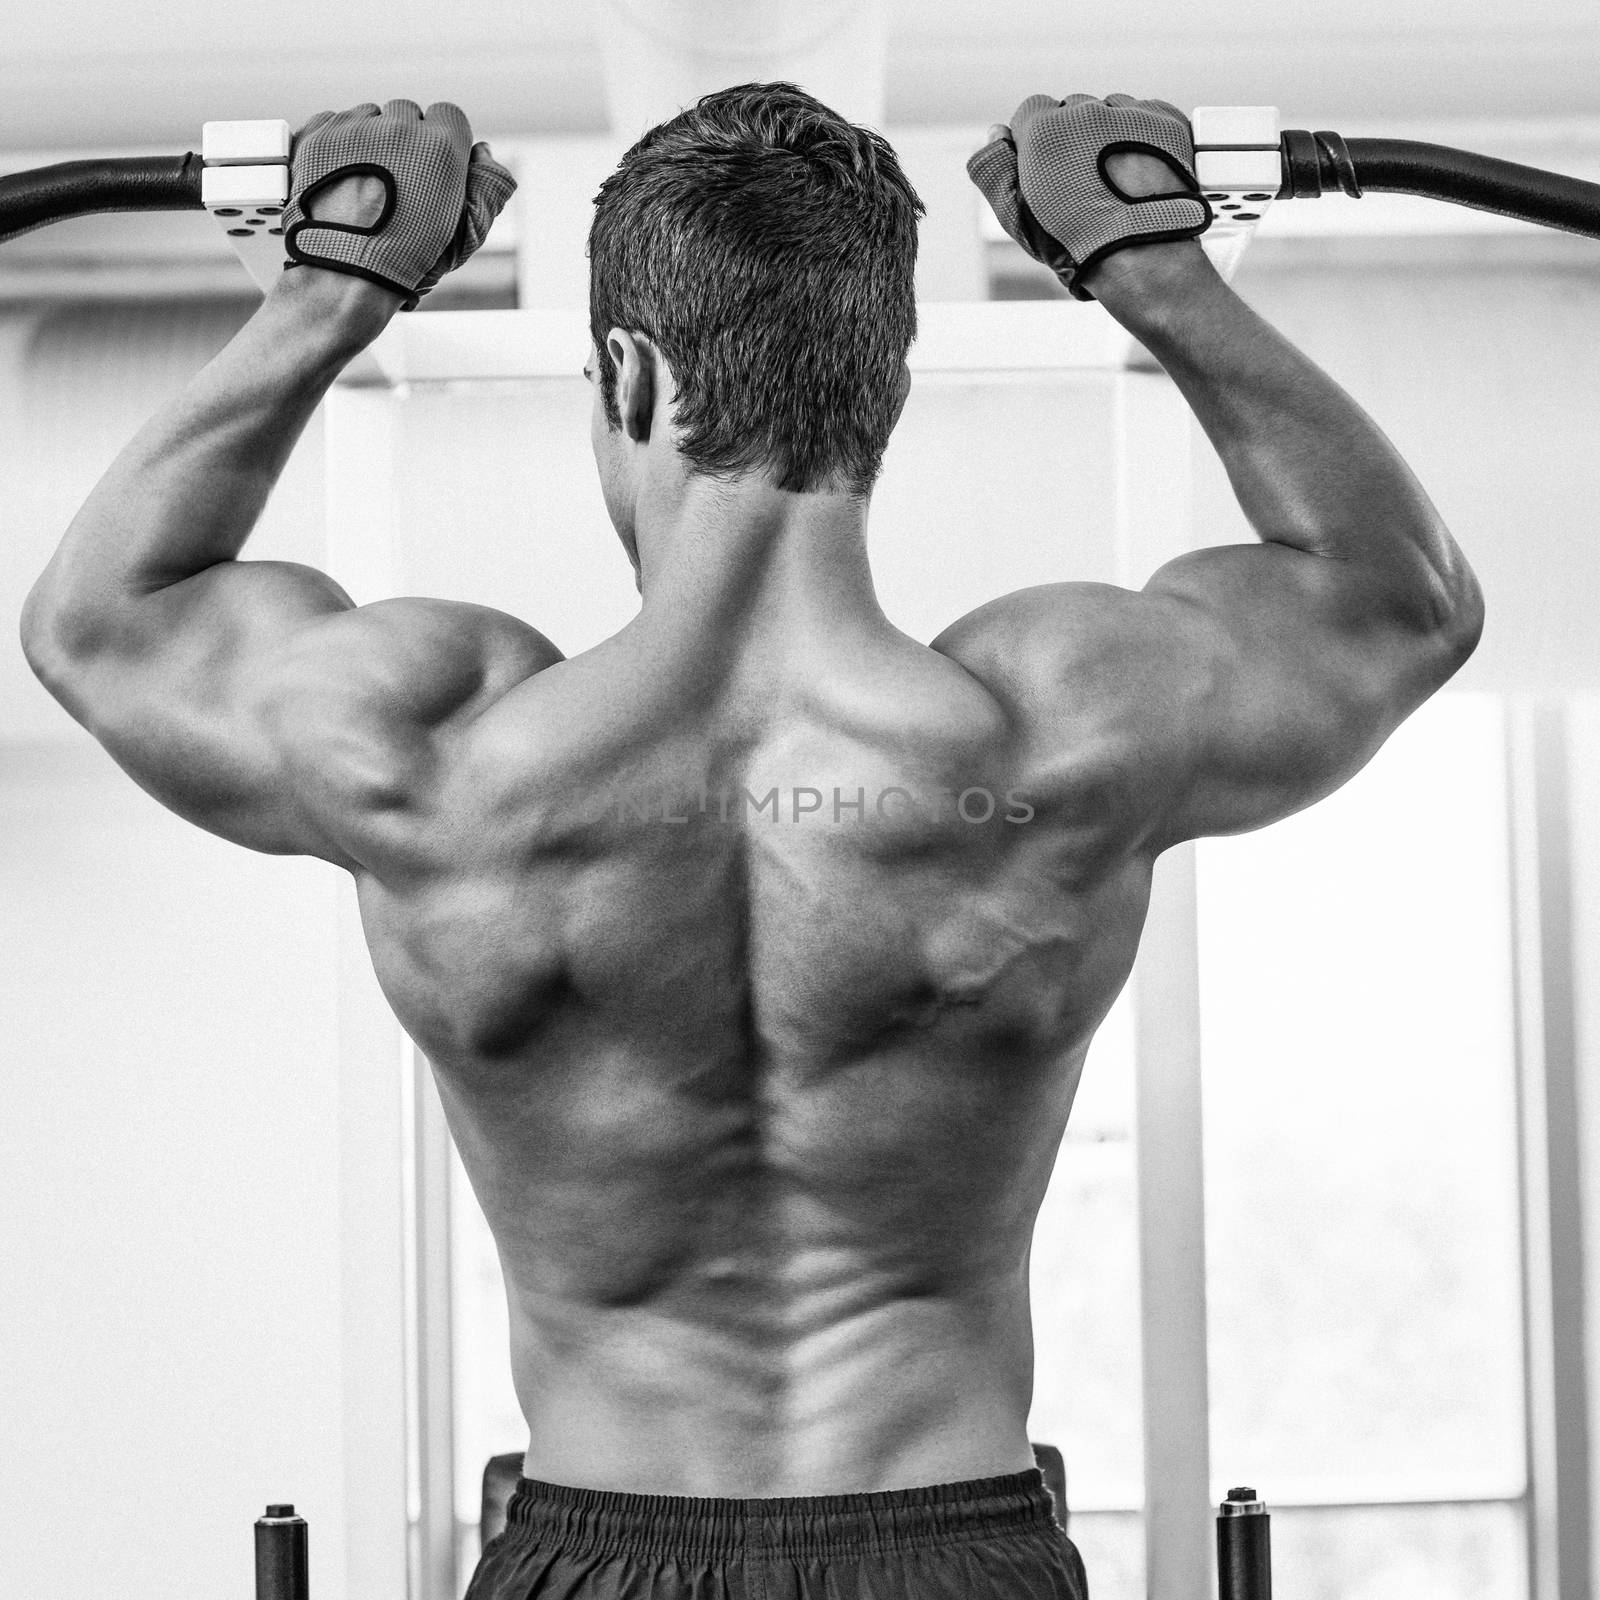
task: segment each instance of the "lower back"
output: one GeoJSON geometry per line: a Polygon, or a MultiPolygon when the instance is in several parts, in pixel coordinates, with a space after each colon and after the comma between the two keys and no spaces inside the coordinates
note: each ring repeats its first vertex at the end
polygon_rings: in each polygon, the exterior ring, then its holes
{"type": "Polygon", "coordinates": [[[812,1308],[807,1333],[778,1337],[653,1307],[623,1311],[569,1308],[556,1318],[547,1304],[533,1317],[516,1316],[513,1331],[513,1376],[530,1435],[524,1473],[542,1481],[626,1492],[738,1498],[863,1493],[1004,1475],[1033,1465],[1025,1428],[1031,1391],[1031,1346],[1025,1281],[1020,1277],[972,1298],[864,1296],[856,1286],[844,1291],[849,1307],[812,1308]]]}
{"type": "MultiPolygon", "coordinates": [[[[1032,1370],[1027,1284],[1030,1237],[1081,1069],[1083,1050],[998,1061],[932,1025],[916,1043],[850,1060],[739,1064],[710,1049],[702,1059],[593,1047],[531,1069],[520,1088],[495,1091],[445,1068],[440,1083],[459,1145],[500,1248],[511,1312],[514,1379],[530,1432],[527,1474],[545,1481],[634,1492],[741,1497],[859,1492],[1002,1475],[1031,1465],[1026,1433],[1032,1370]]],[[[973,1020],[962,1014],[947,1031],[965,1034],[973,1020]]]]}

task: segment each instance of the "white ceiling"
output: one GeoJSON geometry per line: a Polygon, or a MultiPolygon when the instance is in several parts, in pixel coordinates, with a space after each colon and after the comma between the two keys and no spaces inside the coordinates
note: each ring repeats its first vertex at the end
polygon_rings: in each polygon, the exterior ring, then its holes
{"type": "MultiPolygon", "coordinates": [[[[1600,0],[1126,0],[1096,8],[1075,0],[890,0],[885,125],[985,122],[1004,117],[1028,92],[1129,89],[1179,103],[1277,103],[1288,125],[1347,127],[1386,121],[1600,116],[1600,0]]],[[[399,95],[459,100],[483,134],[518,135],[601,130],[607,116],[592,0],[285,0],[249,6],[230,0],[57,0],[49,6],[7,0],[0,21],[0,151],[190,147],[206,119],[284,116],[294,123],[319,108],[399,95]]]]}

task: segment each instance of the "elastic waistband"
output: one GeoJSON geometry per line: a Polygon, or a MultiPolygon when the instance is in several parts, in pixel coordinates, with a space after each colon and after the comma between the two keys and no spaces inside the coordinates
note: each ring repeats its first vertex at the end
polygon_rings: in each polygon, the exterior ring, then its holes
{"type": "Polygon", "coordinates": [[[1014,1475],[884,1492],[810,1497],[740,1499],[650,1495],[592,1490],[522,1479],[507,1508],[508,1531],[557,1542],[564,1548],[704,1557],[870,1553],[1019,1532],[1056,1530],[1053,1502],[1037,1467],[1014,1475]]]}

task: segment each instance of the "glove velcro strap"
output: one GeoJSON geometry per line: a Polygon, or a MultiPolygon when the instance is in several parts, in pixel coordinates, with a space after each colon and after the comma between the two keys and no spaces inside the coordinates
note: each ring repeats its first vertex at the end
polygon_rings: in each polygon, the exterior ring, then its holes
{"type": "Polygon", "coordinates": [[[319,220],[305,213],[285,230],[284,243],[289,260],[285,266],[310,265],[360,277],[405,297],[404,310],[414,309],[420,297],[412,286],[381,275],[360,262],[365,252],[348,240],[369,239],[383,231],[393,217],[397,204],[397,184],[392,171],[376,163],[358,162],[338,168],[310,184],[297,196],[296,207],[304,213],[315,196],[338,182],[351,177],[368,176],[381,180],[386,196],[379,216],[370,226],[319,220]],[[331,235],[321,251],[306,249],[300,243],[300,236],[308,232],[331,235]]]}

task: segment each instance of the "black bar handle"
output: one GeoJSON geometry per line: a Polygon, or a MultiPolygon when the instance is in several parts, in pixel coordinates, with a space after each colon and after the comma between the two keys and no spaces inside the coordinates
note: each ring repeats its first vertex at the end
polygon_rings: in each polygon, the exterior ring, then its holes
{"type": "Polygon", "coordinates": [[[1270,1542],[1270,1519],[1265,1506],[1252,1487],[1231,1489],[1219,1510],[1217,1521],[1218,1600],[1271,1600],[1272,1584],[1270,1542]]]}
{"type": "Polygon", "coordinates": [[[1365,191],[1406,193],[1469,207],[1592,238],[1600,238],[1600,185],[1516,163],[1421,141],[1379,138],[1350,138],[1328,131],[1285,130],[1281,139],[1285,177],[1278,198],[1306,198],[1337,191],[1357,198],[1365,191]]]}
{"type": "Polygon", "coordinates": [[[292,1504],[274,1504],[266,1507],[265,1515],[254,1523],[255,1541],[256,1600],[308,1600],[308,1523],[296,1514],[292,1504]]]}
{"type": "MultiPolygon", "coordinates": [[[[1281,135],[1283,178],[1278,198],[1310,198],[1334,191],[1357,197],[1367,191],[1407,193],[1491,212],[1592,238],[1600,238],[1600,185],[1504,160],[1419,141],[1377,138],[1344,138],[1336,132],[1291,129],[1281,135]]],[[[192,151],[181,155],[72,161],[0,176],[0,242],[67,217],[109,212],[201,209],[201,157],[192,151]]]]}
{"type": "Polygon", "coordinates": [[[161,211],[201,209],[202,159],[191,151],[183,155],[70,161],[0,176],[0,243],[37,228],[69,217],[117,211],[161,211]]]}

